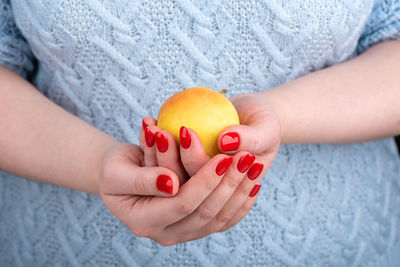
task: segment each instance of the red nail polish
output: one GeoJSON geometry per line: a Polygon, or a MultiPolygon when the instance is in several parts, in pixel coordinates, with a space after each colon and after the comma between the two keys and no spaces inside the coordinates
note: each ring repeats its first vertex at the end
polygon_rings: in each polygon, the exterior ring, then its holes
{"type": "Polygon", "coordinates": [[[231,164],[233,160],[233,158],[231,157],[227,157],[223,159],[218,163],[218,164],[216,168],[216,174],[220,176],[224,174],[227,171],[231,164]]]}
{"type": "Polygon", "coordinates": [[[148,125],[144,120],[143,118],[142,122],[142,126],[144,130],[146,127],[148,127],[148,125]]]}
{"type": "Polygon", "coordinates": [[[156,185],[159,191],[164,192],[170,194],[174,193],[173,192],[173,182],[171,178],[167,175],[159,175],[157,178],[156,185]]]}
{"type": "Polygon", "coordinates": [[[182,126],[180,129],[180,143],[183,148],[188,149],[190,147],[191,143],[191,137],[189,133],[189,132],[186,127],[182,126]]]}
{"type": "Polygon", "coordinates": [[[152,147],[154,145],[155,141],[155,135],[148,129],[150,128],[145,128],[145,137],[146,143],[148,147],[152,147]]]}
{"type": "Polygon", "coordinates": [[[255,179],[259,176],[263,169],[264,165],[260,163],[254,163],[250,168],[247,173],[247,175],[250,180],[254,180],[255,179]]]}
{"type": "Polygon", "coordinates": [[[253,163],[255,160],[255,156],[251,154],[247,154],[247,155],[241,157],[239,161],[238,160],[237,168],[239,171],[239,172],[243,173],[247,171],[253,163]]]}
{"type": "Polygon", "coordinates": [[[161,132],[157,132],[156,135],[155,140],[156,138],[156,143],[158,151],[162,153],[166,152],[168,149],[168,141],[167,139],[161,132]]]}
{"type": "Polygon", "coordinates": [[[259,191],[261,186],[260,184],[256,184],[251,191],[249,195],[250,197],[254,197],[259,191]]]}
{"type": "Polygon", "coordinates": [[[229,133],[225,133],[222,137],[220,141],[220,144],[221,150],[226,151],[233,151],[238,149],[240,144],[240,138],[237,132],[230,132],[229,133]]]}

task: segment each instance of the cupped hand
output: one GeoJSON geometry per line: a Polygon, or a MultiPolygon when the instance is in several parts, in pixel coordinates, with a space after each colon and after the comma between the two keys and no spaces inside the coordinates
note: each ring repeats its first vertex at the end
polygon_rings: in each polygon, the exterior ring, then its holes
{"type": "MultiPolygon", "coordinates": [[[[223,130],[218,139],[218,147],[222,153],[234,155],[240,151],[247,151],[255,155],[261,165],[251,166],[250,173],[256,174],[261,169],[269,169],[275,158],[279,148],[282,136],[281,129],[281,124],[278,116],[272,107],[268,102],[266,96],[259,93],[234,96],[230,100],[237,110],[240,120],[240,125],[229,126],[223,130]]],[[[209,160],[209,156],[205,152],[197,133],[182,126],[180,130],[180,148],[177,144],[172,134],[167,131],[159,129],[156,125],[156,120],[151,117],[145,117],[142,122],[143,126],[140,135],[140,145],[145,154],[145,166],[162,166],[170,169],[177,173],[181,184],[197,172],[197,170],[209,160]]]]}
{"type": "MultiPolygon", "coordinates": [[[[227,183],[231,190],[220,189],[224,203],[215,198],[202,204],[200,208],[200,213],[206,213],[207,224],[204,228],[204,232],[209,234],[218,231],[224,231],[236,224],[248,213],[254,203],[254,197],[260,188],[259,182],[266,170],[263,163],[268,161],[264,155],[256,157],[252,154],[246,151],[235,152],[233,163],[233,170],[230,180],[223,180],[223,183],[227,183]]],[[[180,146],[177,145],[172,134],[167,131],[159,129],[156,125],[156,119],[149,117],[143,118],[143,125],[140,136],[140,143],[144,153],[145,163],[148,166],[160,166],[168,168],[172,170],[179,170],[179,173],[185,173],[184,177],[181,181],[198,174],[197,173],[200,168],[210,160],[210,157],[206,154],[202,144],[196,132],[189,128],[181,127],[180,132],[180,146]]],[[[194,221],[190,225],[196,225],[194,221]]]]}
{"type": "MultiPolygon", "coordinates": [[[[240,185],[232,186],[230,198],[222,208],[211,201],[206,209],[211,210],[214,206],[220,208],[215,220],[209,225],[216,224],[220,226],[219,231],[224,231],[236,224],[248,213],[254,203],[253,199],[246,196],[254,196],[260,188],[259,181],[270,167],[274,160],[279,149],[281,137],[281,128],[279,118],[264,96],[256,94],[250,94],[236,96],[230,99],[238,112],[241,124],[228,127],[219,135],[218,146],[223,153],[235,155],[236,160],[233,164],[238,172],[247,173],[247,179],[243,179],[240,185]],[[221,228],[221,222],[226,223],[221,228]]],[[[148,161],[145,161],[152,166],[161,166],[175,170],[180,169],[177,173],[181,173],[180,181],[185,181],[190,177],[196,174],[201,167],[208,162],[209,158],[206,154],[198,136],[193,130],[182,127],[180,131],[180,146],[179,149],[172,134],[167,131],[160,130],[156,125],[156,119],[147,116],[143,121],[143,127],[141,133],[141,146],[148,161]],[[171,149],[163,149],[163,147],[171,147],[171,149]],[[165,139],[169,145],[165,146],[165,139]]]]}
{"type": "MultiPolygon", "coordinates": [[[[233,96],[230,100],[239,114],[240,125],[229,126],[222,131],[218,139],[218,145],[221,152],[227,154],[236,155],[246,150],[251,155],[255,155],[255,161],[247,171],[247,178],[257,180],[257,184],[252,190],[250,195],[256,194],[260,187],[259,182],[271,166],[277,155],[282,137],[281,123],[280,119],[265,95],[260,93],[233,96]]],[[[240,212],[223,230],[225,230],[239,222],[248,212],[240,212]]],[[[251,207],[249,202],[247,202],[248,208],[244,210],[249,211],[251,207]]],[[[196,153],[188,153],[187,155],[196,155],[196,153]]],[[[183,165],[185,166],[185,159],[182,158],[183,165]]],[[[190,162],[196,162],[195,158],[190,162]]],[[[245,161],[245,157],[241,160],[245,161]]]]}
{"type": "Polygon", "coordinates": [[[278,116],[264,95],[255,93],[255,94],[238,95],[230,98],[238,113],[240,121],[240,125],[235,125],[225,128],[221,133],[218,140],[218,145],[221,152],[228,154],[234,154],[239,151],[246,150],[256,155],[256,157],[261,157],[267,169],[271,166],[275,158],[279,148],[282,135],[281,130],[281,124],[278,116]]]}
{"type": "Polygon", "coordinates": [[[229,226],[229,222],[237,219],[238,214],[247,213],[255,201],[255,197],[249,197],[249,192],[252,188],[241,186],[246,176],[246,172],[237,167],[241,158],[248,153],[242,152],[232,157],[220,154],[207,161],[187,182],[180,186],[177,175],[166,167],[145,167],[144,156],[139,147],[129,144],[120,144],[109,150],[104,157],[102,176],[99,183],[101,196],[107,208],[129,228],[132,232],[138,236],[151,238],[162,245],[170,245],[200,238],[229,226]],[[242,198],[250,199],[243,204],[242,198]]]}
{"type": "MultiPolygon", "coordinates": [[[[240,125],[229,126],[223,130],[218,139],[218,146],[221,152],[232,155],[240,151],[247,151],[253,154],[262,160],[266,168],[270,167],[276,155],[279,148],[282,135],[281,130],[281,124],[278,116],[264,95],[257,94],[252,94],[240,95],[230,98],[238,113],[240,120],[240,125]]],[[[159,129],[156,125],[156,120],[150,116],[143,119],[143,126],[140,136],[140,145],[145,155],[145,162],[146,166],[163,166],[176,171],[181,181],[185,180],[197,172],[196,171],[210,159],[206,154],[197,135],[193,130],[182,127],[180,133],[180,148],[178,147],[172,134],[167,131],[159,129]],[[193,138],[194,142],[190,143],[193,138]]]]}

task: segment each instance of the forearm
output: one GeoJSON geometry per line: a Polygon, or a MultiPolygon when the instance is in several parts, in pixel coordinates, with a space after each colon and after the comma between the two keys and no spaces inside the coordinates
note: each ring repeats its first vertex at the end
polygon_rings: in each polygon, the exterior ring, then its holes
{"type": "Polygon", "coordinates": [[[117,142],[109,136],[67,112],[46,98],[29,83],[11,71],[0,66],[0,169],[13,173],[20,176],[77,190],[93,193],[98,193],[97,179],[101,171],[101,161],[104,153],[117,142]]]}
{"type": "Polygon", "coordinates": [[[377,45],[359,56],[347,62],[312,73],[276,88],[262,93],[271,104],[281,118],[282,130],[282,143],[344,143],[359,142],[396,135],[400,133],[400,41],[391,41],[377,45]]]}

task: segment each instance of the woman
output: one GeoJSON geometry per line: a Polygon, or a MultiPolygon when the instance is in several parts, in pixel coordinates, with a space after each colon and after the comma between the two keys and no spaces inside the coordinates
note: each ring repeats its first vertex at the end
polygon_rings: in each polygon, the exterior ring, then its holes
{"type": "Polygon", "coordinates": [[[135,265],[319,265],[395,265],[399,263],[399,164],[393,139],[382,139],[399,133],[399,68],[400,44],[392,39],[400,39],[399,1],[243,1],[230,3],[186,1],[46,1],[2,0],[1,37],[0,105],[0,138],[1,194],[0,261],[8,265],[135,265]],[[187,147],[177,147],[168,132],[158,130],[153,118],[145,118],[141,132],[141,118],[149,115],[155,117],[163,101],[175,92],[193,86],[204,86],[218,90],[227,88],[243,125],[226,128],[218,140],[223,153],[209,160],[204,153],[195,132],[182,127],[181,139],[191,139],[187,147]],[[246,164],[238,163],[247,156],[246,164]]]}

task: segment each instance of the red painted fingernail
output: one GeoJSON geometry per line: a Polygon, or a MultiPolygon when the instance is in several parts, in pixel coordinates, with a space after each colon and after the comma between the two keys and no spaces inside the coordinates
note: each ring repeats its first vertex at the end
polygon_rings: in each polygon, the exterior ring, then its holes
{"type": "Polygon", "coordinates": [[[255,159],[255,156],[251,154],[247,154],[247,155],[241,157],[239,161],[238,162],[237,167],[239,171],[239,172],[243,173],[247,171],[253,163],[255,159]]]}
{"type": "Polygon", "coordinates": [[[173,192],[173,182],[171,178],[167,175],[159,175],[157,178],[156,185],[159,191],[164,192],[170,194],[174,193],[173,192]]]}
{"type": "Polygon", "coordinates": [[[166,137],[160,132],[157,132],[156,135],[156,141],[157,149],[162,153],[166,152],[168,149],[168,141],[166,137]]]}
{"type": "Polygon", "coordinates": [[[220,143],[221,150],[226,151],[233,151],[238,149],[240,144],[240,138],[237,132],[229,132],[229,133],[225,133],[222,137],[220,143]]]}
{"type": "Polygon", "coordinates": [[[256,179],[259,176],[263,169],[264,165],[260,163],[254,163],[250,168],[247,173],[247,177],[251,180],[252,180],[256,179]]]}
{"type": "Polygon", "coordinates": [[[152,147],[154,145],[155,141],[155,137],[154,133],[151,132],[149,128],[145,128],[145,137],[146,143],[148,147],[152,147]]]}
{"type": "Polygon", "coordinates": [[[259,191],[261,186],[260,184],[256,184],[251,191],[249,195],[250,197],[254,197],[259,191]]]}
{"type": "Polygon", "coordinates": [[[223,159],[218,163],[218,164],[216,168],[216,174],[220,176],[224,174],[227,171],[231,164],[233,160],[233,158],[231,157],[227,157],[223,159]]]}
{"type": "Polygon", "coordinates": [[[182,126],[180,129],[180,143],[182,147],[186,149],[190,147],[191,143],[191,137],[189,133],[189,132],[186,127],[182,126]]]}
{"type": "Polygon", "coordinates": [[[144,120],[143,118],[142,120],[142,125],[143,129],[147,128],[148,126],[148,125],[144,120]]]}

